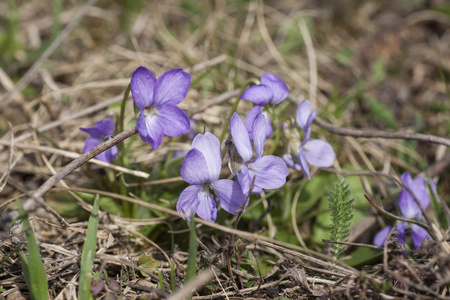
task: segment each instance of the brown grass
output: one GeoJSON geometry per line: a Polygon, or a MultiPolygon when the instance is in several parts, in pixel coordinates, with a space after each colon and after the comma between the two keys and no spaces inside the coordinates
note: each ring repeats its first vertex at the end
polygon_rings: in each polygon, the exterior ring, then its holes
{"type": "MultiPolygon", "coordinates": [[[[115,104],[120,102],[134,70],[142,64],[159,76],[168,69],[181,67],[190,72],[194,80],[212,70],[192,88],[180,106],[203,127],[219,136],[239,88],[248,79],[270,71],[281,77],[291,90],[291,103],[309,98],[323,119],[336,128],[385,131],[391,129],[381,117],[374,114],[364,97],[368,96],[379,100],[392,114],[400,132],[417,132],[447,140],[450,133],[449,85],[441,76],[450,77],[449,16],[430,9],[446,1],[435,0],[416,6],[410,1],[249,1],[185,1],[201,6],[203,15],[182,8],[182,1],[148,1],[138,11],[126,10],[124,1],[64,1],[60,17],[63,30],[52,39],[54,21],[48,0],[17,1],[18,22],[17,39],[22,46],[11,53],[3,53],[0,63],[0,173],[10,171],[0,195],[0,260],[5,259],[0,268],[0,297],[15,299],[28,296],[17,253],[5,258],[24,238],[20,227],[10,226],[17,215],[12,199],[17,198],[25,200],[49,178],[62,169],[81,152],[85,136],[80,134],[79,127],[88,127],[107,116],[117,116],[119,110],[115,104]],[[373,69],[379,59],[383,64],[387,74],[378,80],[373,69]],[[332,115],[342,104],[344,108],[338,118],[332,115]],[[10,162],[12,131],[14,135],[13,157],[10,162]],[[305,41],[291,44],[293,35],[305,41]],[[347,50],[351,52],[349,61],[344,57],[347,50]]],[[[308,227],[293,223],[300,246],[276,240],[276,228],[269,224],[269,233],[233,229],[198,219],[199,253],[197,258],[199,279],[193,283],[193,299],[271,299],[282,296],[292,299],[323,298],[398,298],[449,299],[448,232],[434,231],[442,239],[437,243],[428,242],[407,260],[394,242],[384,249],[384,263],[356,269],[342,263],[334,264],[328,255],[307,248],[301,237],[308,232],[308,227]],[[229,266],[229,259],[245,249],[272,267],[265,276],[255,266],[254,275],[229,266]],[[244,280],[255,280],[251,287],[243,287],[244,280]],[[205,283],[215,284],[216,290],[204,288],[205,283]],[[384,281],[389,287],[381,288],[384,281]]],[[[139,231],[146,226],[158,224],[172,234],[183,236],[187,232],[172,232],[166,224],[180,222],[179,215],[160,198],[157,204],[140,201],[135,195],[107,194],[112,197],[161,212],[161,216],[148,219],[128,219],[101,212],[95,270],[105,269],[111,279],[122,280],[124,299],[186,299],[192,288],[183,289],[187,255],[185,245],[177,245],[170,252],[170,241],[160,232],[153,241],[139,231]],[[143,253],[151,255],[157,263],[162,282],[155,271],[139,267],[138,260],[143,253]],[[174,281],[177,294],[171,292],[171,260],[175,263],[174,281]]],[[[92,187],[93,177],[100,182],[111,166],[91,161],[61,180],[58,189],[48,192],[43,199],[70,225],[65,226],[42,206],[29,204],[32,225],[40,247],[49,282],[49,295],[55,299],[75,299],[79,266],[87,213],[92,208],[74,192],[92,187]],[[74,197],[84,212],[77,216],[63,205],[68,197],[74,197]]],[[[439,192],[443,200],[449,200],[450,179],[448,146],[418,140],[415,148],[405,146],[404,139],[387,139],[380,137],[337,135],[322,129],[319,134],[335,145],[337,159],[331,171],[340,173],[343,166],[398,177],[402,169],[417,174],[425,170],[439,183],[439,192]]],[[[138,142],[131,144],[129,167],[119,171],[141,178],[153,173],[154,167],[165,160],[168,149],[189,149],[189,142],[182,138],[175,143],[167,139],[159,149],[151,152],[149,146],[138,142]]],[[[369,181],[366,173],[361,173],[361,180],[367,194],[376,200],[388,198],[394,183],[380,175],[369,181]]],[[[384,221],[372,214],[357,225],[368,229],[351,236],[352,247],[370,247],[371,238],[384,221]]],[[[177,183],[180,178],[159,179],[150,177],[143,186],[177,183]]],[[[0,24],[5,24],[12,11],[6,3],[0,3],[0,24]]],[[[132,102],[128,100],[125,119],[127,128],[132,127],[133,111],[132,102]]],[[[120,294],[111,286],[99,293],[98,298],[120,294]]],[[[239,106],[242,115],[252,107],[242,100],[239,106]]],[[[287,110],[291,104],[286,101],[279,108],[287,110]]],[[[105,194],[101,189],[91,193],[105,194]]]]}

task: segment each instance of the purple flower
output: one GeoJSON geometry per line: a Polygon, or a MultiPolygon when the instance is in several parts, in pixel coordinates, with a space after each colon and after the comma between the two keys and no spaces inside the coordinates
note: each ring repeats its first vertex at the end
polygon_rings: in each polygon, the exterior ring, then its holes
{"type": "MultiPolygon", "coordinates": [[[[425,211],[430,204],[430,200],[427,191],[427,186],[425,178],[418,176],[413,180],[409,172],[406,172],[401,175],[401,180],[405,187],[406,187],[412,192],[425,211]]],[[[413,197],[404,187],[402,190],[397,200],[401,212],[404,217],[408,219],[415,219],[420,221],[423,217],[420,209],[413,197]]],[[[428,234],[425,229],[415,224],[411,224],[411,235],[414,247],[417,249],[428,234]]],[[[378,246],[383,246],[390,230],[391,226],[389,226],[378,232],[374,239],[374,244],[378,246]]],[[[401,235],[402,236],[396,235],[397,238],[404,243],[405,227],[405,222],[401,222],[398,228],[403,225],[403,230],[399,230],[401,235]]],[[[430,181],[434,191],[435,189],[435,182],[430,181]]]]}
{"type": "Polygon", "coordinates": [[[271,73],[264,73],[261,78],[261,84],[252,86],[246,89],[241,95],[241,99],[246,99],[256,104],[257,105],[262,106],[270,103],[275,105],[280,103],[288,97],[289,91],[286,85],[280,78],[275,75],[271,73]]]}
{"type": "MultiPolygon", "coordinates": [[[[83,150],[83,154],[95,147],[99,145],[109,139],[113,133],[114,129],[114,121],[111,119],[104,119],[97,122],[94,127],[82,128],[79,129],[87,133],[91,136],[86,139],[85,144],[83,150]]],[[[108,163],[112,160],[115,160],[118,150],[116,145],[112,147],[101,153],[96,156],[97,159],[108,163]]]]}
{"type": "Polygon", "coordinates": [[[316,139],[310,141],[310,127],[318,111],[315,110],[311,112],[310,101],[304,100],[299,105],[297,109],[297,115],[296,119],[297,123],[304,132],[305,135],[301,143],[298,140],[298,132],[295,131],[290,133],[288,137],[289,141],[289,148],[288,153],[283,156],[284,160],[289,167],[299,171],[301,170],[305,173],[309,180],[311,180],[308,163],[319,168],[324,167],[328,167],[332,165],[335,158],[335,153],[331,145],[324,141],[316,139]]]}
{"type": "Polygon", "coordinates": [[[203,135],[199,133],[194,139],[192,143],[192,149],[187,153],[180,171],[183,179],[191,185],[182,192],[178,200],[177,207],[177,212],[184,213],[191,218],[195,213],[200,217],[211,222],[215,222],[217,215],[216,203],[211,193],[211,189],[215,193],[219,200],[221,208],[234,215],[244,202],[245,198],[238,184],[231,180],[223,179],[219,179],[222,165],[222,157],[219,140],[215,136],[208,132],[203,135]]]}
{"type": "Polygon", "coordinates": [[[144,67],[140,66],[133,73],[131,80],[131,91],[135,102],[141,111],[137,121],[137,126],[138,132],[142,140],[149,143],[154,149],[158,148],[162,142],[163,134],[173,137],[189,132],[190,127],[190,122],[188,117],[177,105],[185,98],[190,86],[191,77],[189,73],[185,72],[180,68],[167,71],[157,79],[153,73],[144,67]]]}
{"type": "MultiPolygon", "coordinates": [[[[378,232],[376,236],[374,238],[374,244],[380,247],[384,245],[386,239],[393,227],[394,226],[386,226],[385,228],[378,232]]],[[[393,235],[394,236],[398,239],[403,246],[405,246],[405,222],[402,222],[397,226],[396,231],[398,232],[394,232],[393,235]]]]}
{"type": "Polygon", "coordinates": [[[264,149],[264,145],[266,137],[266,117],[262,114],[258,115],[255,119],[252,130],[253,134],[253,140],[256,150],[256,154],[253,158],[253,150],[252,141],[246,128],[243,121],[237,113],[234,113],[230,122],[230,129],[233,142],[228,151],[231,171],[237,179],[242,189],[243,193],[247,195],[253,182],[252,193],[260,193],[264,189],[275,189],[280,187],[285,184],[287,175],[290,173],[282,159],[273,155],[262,156],[264,149]]]}
{"type": "Polygon", "coordinates": [[[289,90],[283,81],[275,75],[271,73],[264,73],[261,78],[261,84],[252,86],[246,89],[242,94],[240,99],[246,99],[256,104],[256,106],[250,111],[245,120],[245,125],[250,134],[251,139],[252,137],[252,129],[255,118],[262,113],[266,115],[267,127],[266,137],[269,137],[273,131],[270,119],[266,112],[262,112],[262,106],[269,104],[275,105],[285,100],[289,94],[289,90]]]}

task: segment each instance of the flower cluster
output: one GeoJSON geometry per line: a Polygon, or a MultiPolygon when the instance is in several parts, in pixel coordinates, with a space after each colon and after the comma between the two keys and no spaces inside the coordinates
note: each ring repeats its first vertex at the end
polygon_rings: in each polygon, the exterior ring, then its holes
{"type": "Polygon", "coordinates": [[[311,133],[310,128],[314,119],[317,114],[317,110],[311,111],[311,105],[309,100],[304,100],[298,105],[297,110],[296,122],[304,133],[303,140],[300,142],[299,134],[296,128],[290,128],[285,125],[285,130],[288,141],[288,152],[282,156],[288,167],[289,167],[298,171],[302,170],[310,180],[311,178],[308,164],[318,167],[331,167],[335,158],[335,153],[331,145],[324,141],[316,139],[310,140],[311,133]]]}
{"type": "Polygon", "coordinates": [[[204,135],[198,134],[194,139],[192,143],[192,149],[187,153],[180,171],[183,179],[191,185],[182,192],[178,200],[177,207],[177,211],[185,214],[189,217],[193,216],[195,213],[200,217],[211,222],[216,220],[217,213],[216,204],[212,196],[210,191],[214,191],[219,200],[221,207],[231,214],[235,214],[244,202],[245,198],[238,184],[231,180],[223,179],[219,179],[220,174],[222,167],[222,154],[219,140],[212,134],[207,131],[204,135]]]}
{"type": "Polygon", "coordinates": [[[253,193],[261,193],[263,189],[275,189],[285,185],[286,178],[289,173],[288,168],[281,158],[271,155],[263,156],[264,146],[266,138],[266,116],[260,113],[255,119],[252,127],[253,137],[253,143],[257,154],[253,157],[253,150],[252,141],[244,123],[238,114],[235,112],[230,121],[230,130],[233,142],[229,144],[229,149],[228,153],[230,170],[236,178],[241,187],[244,194],[253,193]]]}
{"type": "MultiPolygon", "coordinates": [[[[196,214],[203,219],[214,222],[218,216],[214,194],[223,210],[235,215],[246,208],[250,194],[260,193],[265,189],[277,189],[284,185],[289,172],[285,162],[279,157],[272,155],[263,155],[266,138],[272,134],[273,128],[268,112],[262,106],[279,104],[287,98],[289,91],[284,82],[272,73],[265,73],[261,78],[261,83],[247,88],[240,97],[256,104],[243,121],[237,113],[232,114],[229,130],[233,141],[227,141],[230,170],[238,182],[227,179],[219,179],[222,168],[222,155],[220,141],[211,133],[198,134],[192,141],[192,148],[186,155],[180,171],[182,178],[190,185],[180,194],[176,210],[190,218],[196,214]]],[[[173,69],[166,72],[158,78],[150,71],[144,67],[139,67],[133,72],[130,87],[135,104],[140,110],[136,123],[137,130],[142,140],[149,143],[155,150],[160,146],[164,135],[173,137],[190,132],[190,121],[187,115],[177,106],[186,96],[190,86],[191,79],[190,74],[180,69],[173,69]]],[[[309,101],[297,115],[297,122],[306,134],[297,155],[301,168],[309,175],[305,161],[315,165],[328,165],[335,157],[330,145],[320,141],[309,141],[309,128],[317,111],[310,112],[309,101]],[[311,154],[307,150],[308,146],[314,150],[322,149],[319,153],[311,154]],[[327,163],[319,163],[320,159],[327,163]],[[325,158],[317,156],[323,154],[325,158]],[[330,147],[325,147],[324,143],[330,147]]],[[[80,128],[92,136],[86,140],[84,152],[100,144],[104,138],[112,134],[114,123],[110,118],[97,123],[94,128],[80,128]]],[[[117,154],[117,148],[114,147],[98,156],[100,160],[111,161],[117,154]]]]}
{"type": "MultiPolygon", "coordinates": [[[[431,204],[427,190],[427,186],[425,178],[418,176],[413,180],[409,172],[406,172],[401,175],[401,180],[403,184],[407,189],[403,188],[397,200],[399,208],[404,218],[409,219],[415,219],[419,221],[423,219],[423,216],[420,208],[408,190],[408,189],[413,193],[415,198],[417,199],[424,210],[431,204]]],[[[411,236],[414,247],[418,248],[426,237],[428,233],[425,229],[415,224],[411,224],[411,236]]],[[[378,246],[384,246],[386,239],[393,227],[392,226],[388,226],[378,232],[374,239],[374,244],[378,246]]],[[[405,222],[401,222],[396,229],[398,232],[393,235],[405,246],[405,236],[406,226],[405,222]]],[[[430,179],[431,186],[434,193],[436,188],[435,183],[430,179]]]]}

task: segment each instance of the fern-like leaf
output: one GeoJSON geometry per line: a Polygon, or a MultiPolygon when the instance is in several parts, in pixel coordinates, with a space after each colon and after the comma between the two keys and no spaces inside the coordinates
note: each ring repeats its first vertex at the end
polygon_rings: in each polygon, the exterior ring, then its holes
{"type": "MultiPolygon", "coordinates": [[[[331,223],[330,240],[343,242],[347,241],[349,234],[351,221],[353,217],[353,205],[354,199],[350,197],[351,193],[349,183],[343,178],[333,183],[331,190],[328,197],[332,224],[331,223]]],[[[332,244],[332,254],[334,259],[337,260],[341,259],[344,255],[345,251],[345,245],[336,244],[332,244]]]]}

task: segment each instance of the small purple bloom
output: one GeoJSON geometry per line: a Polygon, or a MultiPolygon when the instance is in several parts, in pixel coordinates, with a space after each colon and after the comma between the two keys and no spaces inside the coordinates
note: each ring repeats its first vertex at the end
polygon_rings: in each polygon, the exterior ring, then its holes
{"type": "MultiPolygon", "coordinates": [[[[405,187],[406,187],[412,192],[425,211],[430,204],[429,196],[427,190],[427,186],[425,178],[418,176],[413,180],[409,172],[406,172],[401,175],[401,180],[405,187]]],[[[413,197],[405,188],[403,188],[397,200],[401,213],[405,218],[410,219],[422,220],[423,217],[420,209],[413,197]]],[[[417,249],[428,234],[426,230],[415,224],[411,224],[411,235],[414,247],[417,249]]],[[[383,246],[389,232],[388,226],[379,232],[375,237],[374,244],[378,246],[383,246]]],[[[404,230],[399,232],[404,236],[400,238],[397,235],[398,240],[403,240],[403,245],[405,240],[404,235],[405,233],[404,230]]],[[[401,224],[405,228],[405,222],[400,222],[399,228],[401,224]]],[[[431,181],[432,188],[436,184],[432,181],[431,181]]]]}
{"type": "Polygon", "coordinates": [[[262,114],[258,115],[255,119],[252,130],[253,134],[253,143],[256,149],[256,154],[253,158],[253,150],[252,141],[246,128],[243,121],[237,113],[234,113],[230,122],[230,129],[233,142],[228,151],[231,171],[237,179],[242,189],[243,193],[247,195],[253,182],[252,193],[260,193],[264,189],[275,189],[280,187],[285,184],[286,178],[289,173],[286,165],[281,158],[272,155],[262,156],[264,149],[264,145],[266,137],[266,117],[262,114]]]}
{"type": "MultiPolygon", "coordinates": [[[[413,180],[409,172],[406,172],[401,175],[401,180],[404,185],[412,192],[423,208],[424,210],[430,205],[430,201],[427,190],[427,186],[425,178],[421,176],[418,176],[413,180]]],[[[422,213],[419,207],[411,194],[403,187],[398,199],[398,204],[401,212],[404,217],[410,219],[417,218],[415,219],[422,220],[422,213]]]]}
{"type": "Polygon", "coordinates": [[[189,73],[185,72],[180,68],[167,71],[157,79],[153,73],[144,67],[140,66],[134,71],[131,80],[131,91],[135,102],[141,111],[137,121],[137,127],[139,135],[144,142],[147,142],[155,149],[159,147],[163,138],[163,134],[173,137],[187,133],[190,128],[190,122],[188,116],[177,106],[186,96],[190,86],[191,77],[189,73]]]}
{"type": "Polygon", "coordinates": [[[216,204],[210,190],[215,192],[223,209],[232,214],[236,213],[244,202],[245,198],[238,184],[231,180],[223,179],[219,179],[222,165],[222,155],[219,140],[212,134],[207,131],[204,135],[198,134],[194,139],[192,143],[192,149],[187,153],[180,171],[183,179],[191,185],[182,192],[178,200],[177,207],[177,212],[184,213],[191,218],[195,213],[201,218],[211,222],[215,222],[217,215],[216,204]]]}
{"type": "MultiPolygon", "coordinates": [[[[91,136],[86,139],[85,144],[83,149],[83,153],[85,153],[93,148],[94,148],[104,142],[112,136],[114,129],[114,121],[111,119],[104,119],[97,122],[94,127],[82,128],[79,129],[87,133],[91,136]]],[[[115,144],[114,146],[101,153],[96,156],[97,159],[108,163],[116,158],[118,152],[118,148],[115,144]]]]}
{"type": "MultiPolygon", "coordinates": [[[[394,226],[386,226],[385,228],[378,232],[376,236],[374,238],[374,244],[380,247],[384,245],[386,239],[393,227],[394,226]]],[[[405,246],[405,222],[402,222],[397,226],[396,231],[399,231],[392,234],[398,239],[403,246],[405,246]]]]}
{"type": "Polygon", "coordinates": [[[261,78],[261,84],[252,86],[246,89],[241,95],[241,99],[245,99],[251,101],[257,105],[262,106],[270,103],[275,105],[280,103],[286,99],[289,93],[288,89],[284,82],[278,77],[271,73],[264,73],[261,78]]]}
{"type": "Polygon", "coordinates": [[[249,100],[257,105],[250,111],[245,120],[245,125],[250,134],[251,139],[252,137],[252,130],[254,121],[257,116],[262,113],[266,115],[267,128],[266,137],[268,137],[272,134],[273,130],[270,119],[267,113],[262,110],[262,106],[269,104],[277,105],[286,99],[289,94],[289,90],[283,81],[275,75],[271,73],[264,73],[261,78],[261,84],[252,86],[248,88],[241,94],[241,99],[249,100]]]}
{"type": "Polygon", "coordinates": [[[311,180],[308,163],[318,168],[325,167],[329,167],[332,165],[335,158],[335,153],[331,145],[324,141],[316,139],[310,141],[310,127],[318,111],[315,110],[311,112],[310,102],[308,100],[304,100],[299,105],[297,109],[297,115],[296,119],[297,123],[305,133],[305,136],[300,144],[296,139],[297,134],[290,134],[295,138],[288,137],[290,141],[289,152],[283,156],[283,158],[288,166],[298,171],[303,170],[309,180],[311,180]],[[295,160],[291,157],[291,152],[294,156],[295,160]]]}

